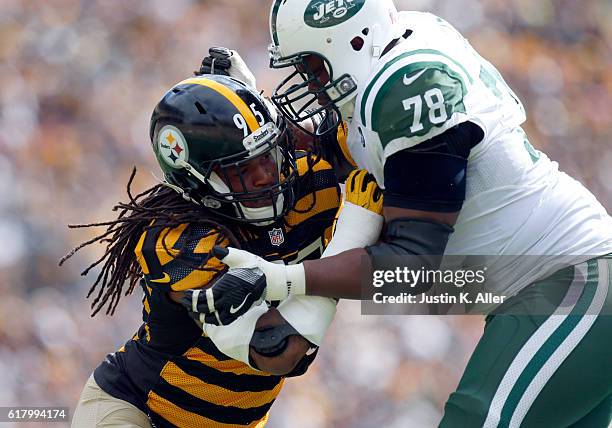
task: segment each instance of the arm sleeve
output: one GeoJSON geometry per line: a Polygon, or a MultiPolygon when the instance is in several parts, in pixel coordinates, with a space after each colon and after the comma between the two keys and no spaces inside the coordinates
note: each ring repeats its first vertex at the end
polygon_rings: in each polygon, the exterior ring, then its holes
{"type": "Polygon", "coordinates": [[[401,150],[388,158],[385,163],[384,172],[385,189],[384,194],[384,206],[436,212],[455,212],[460,211],[466,196],[467,164],[470,150],[483,139],[483,133],[481,128],[470,122],[465,122],[428,141],[413,148],[401,150]]]}
{"type": "MultiPolygon", "coordinates": [[[[453,232],[453,228],[444,224],[428,220],[421,220],[406,218],[398,218],[389,222],[382,241],[375,245],[365,248],[371,258],[373,269],[378,270],[386,265],[392,256],[404,256],[401,263],[410,270],[429,269],[438,269],[440,265],[449,237],[453,232]]],[[[422,281],[415,287],[409,290],[410,294],[419,294],[425,292],[431,287],[432,283],[422,281]]]]}

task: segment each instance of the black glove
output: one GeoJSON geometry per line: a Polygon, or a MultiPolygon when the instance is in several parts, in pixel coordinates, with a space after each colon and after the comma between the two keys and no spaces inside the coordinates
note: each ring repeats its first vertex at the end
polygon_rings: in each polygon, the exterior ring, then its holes
{"type": "Polygon", "coordinates": [[[203,59],[199,70],[193,73],[197,76],[208,74],[217,74],[229,76],[229,72],[228,71],[231,66],[230,58],[232,54],[230,50],[224,47],[211,47],[209,50],[209,56],[207,56],[203,59]]]}
{"type": "Polygon", "coordinates": [[[215,282],[211,288],[204,290],[187,290],[181,300],[181,304],[187,308],[193,317],[202,322],[215,325],[226,325],[231,323],[248,311],[252,307],[262,302],[266,284],[265,276],[262,270],[257,267],[253,268],[231,268],[215,282]]]}

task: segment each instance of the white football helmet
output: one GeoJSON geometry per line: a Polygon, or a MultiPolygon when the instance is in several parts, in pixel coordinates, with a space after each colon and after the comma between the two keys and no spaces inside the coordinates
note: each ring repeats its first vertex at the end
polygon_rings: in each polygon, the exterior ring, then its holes
{"type": "Polygon", "coordinates": [[[340,108],[347,111],[347,103],[354,103],[357,92],[367,79],[375,63],[389,44],[395,39],[401,37],[404,30],[398,23],[397,10],[392,0],[274,0],[270,16],[270,29],[273,42],[270,47],[271,68],[280,68],[295,66],[297,71],[282,82],[275,91],[272,99],[279,108],[292,122],[297,123],[331,108],[338,113],[340,108]],[[306,60],[311,56],[319,56],[329,75],[329,82],[321,81],[306,60]],[[305,82],[296,84],[295,79],[298,74],[305,82]]]}

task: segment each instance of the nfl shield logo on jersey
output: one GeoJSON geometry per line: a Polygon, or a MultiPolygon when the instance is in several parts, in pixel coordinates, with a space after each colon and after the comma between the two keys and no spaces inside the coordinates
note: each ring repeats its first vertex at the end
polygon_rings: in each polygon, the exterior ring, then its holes
{"type": "Polygon", "coordinates": [[[275,228],[268,232],[270,237],[271,244],[275,246],[280,246],[283,242],[284,244],[284,235],[282,229],[278,228],[275,228]]]}

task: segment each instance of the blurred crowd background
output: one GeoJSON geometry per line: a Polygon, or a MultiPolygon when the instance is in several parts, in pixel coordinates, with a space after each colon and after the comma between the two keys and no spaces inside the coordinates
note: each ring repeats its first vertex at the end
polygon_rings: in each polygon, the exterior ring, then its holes
{"type": "MultiPolygon", "coordinates": [[[[74,407],[86,378],[103,357],[129,339],[140,324],[140,294],[124,298],[114,318],[99,315],[92,320],[85,296],[94,277],[83,278],[78,274],[102,252],[100,248],[86,249],[61,269],[57,261],[77,243],[92,236],[88,230],[69,231],[65,225],[114,218],[110,209],[117,200],[126,200],[125,186],[133,165],[139,168],[135,188],[140,191],[155,183],[149,171],[156,171],[148,136],[148,122],[152,109],[165,90],[197,69],[209,46],[220,45],[238,49],[258,78],[259,85],[268,95],[283,74],[269,71],[266,50],[269,39],[267,30],[268,0],[136,0],[1,0],[0,5],[0,271],[0,405],[53,405],[74,407]]],[[[529,119],[525,127],[533,144],[559,162],[561,167],[590,188],[609,212],[612,205],[612,3],[608,0],[454,0],[396,0],[399,9],[427,10],[441,15],[463,32],[481,53],[496,65],[527,107],[529,119]]],[[[290,381],[272,411],[269,427],[319,428],[336,427],[432,427],[439,420],[446,397],[454,388],[484,325],[480,317],[361,317],[358,304],[343,303],[318,360],[307,376],[290,381]]]]}

